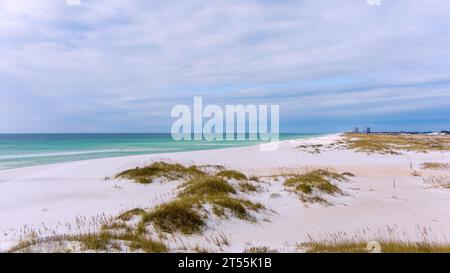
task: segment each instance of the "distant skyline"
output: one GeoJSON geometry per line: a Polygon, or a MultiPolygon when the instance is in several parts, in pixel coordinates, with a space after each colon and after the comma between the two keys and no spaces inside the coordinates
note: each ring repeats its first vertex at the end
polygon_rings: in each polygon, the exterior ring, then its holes
{"type": "Polygon", "coordinates": [[[225,104],[280,104],[281,132],[334,132],[370,127],[375,131],[390,130],[425,131],[450,130],[450,12],[450,2],[446,0],[384,0],[379,6],[371,5],[365,0],[294,0],[278,1],[273,0],[217,1],[80,0],[80,5],[72,5],[77,1],[55,0],[1,0],[0,5],[0,133],[151,132],[169,132],[174,119],[170,117],[171,108],[177,104],[193,104],[193,96],[202,96],[205,103],[225,104]]]}

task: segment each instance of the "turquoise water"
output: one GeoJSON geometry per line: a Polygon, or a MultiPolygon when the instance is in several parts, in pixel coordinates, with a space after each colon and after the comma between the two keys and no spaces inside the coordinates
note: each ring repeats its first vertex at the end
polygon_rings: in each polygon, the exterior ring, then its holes
{"type": "MultiPolygon", "coordinates": [[[[170,134],[0,134],[0,169],[7,169],[48,164],[100,158],[135,155],[202,150],[251,145],[258,144],[254,141],[218,141],[214,142],[202,141],[174,141],[170,134]]],[[[280,134],[280,140],[284,140],[311,137],[319,135],[317,134],[280,134]]]]}

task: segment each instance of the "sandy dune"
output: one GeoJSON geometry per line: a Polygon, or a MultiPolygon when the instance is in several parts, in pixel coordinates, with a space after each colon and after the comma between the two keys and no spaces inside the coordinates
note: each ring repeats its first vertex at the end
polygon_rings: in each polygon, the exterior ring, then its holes
{"type": "Polygon", "coordinates": [[[114,216],[126,210],[138,207],[148,208],[170,199],[179,182],[154,183],[149,185],[142,185],[126,181],[108,179],[121,171],[161,159],[188,164],[217,164],[240,170],[249,175],[269,175],[279,172],[281,168],[329,167],[341,172],[351,172],[357,175],[341,185],[346,195],[338,197],[331,197],[332,206],[302,203],[296,195],[286,191],[281,183],[262,181],[263,192],[253,193],[245,197],[262,203],[271,210],[260,215],[257,223],[235,220],[208,223],[208,228],[203,235],[187,237],[171,241],[173,248],[183,244],[192,246],[201,245],[216,250],[207,239],[222,234],[230,238],[230,246],[222,247],[221,251],[240,251],[252,246],[266,246],[283,251],[295,251],[297,243],[304,242],[311,236],[316,239],[327,238],[331,234],[346,232],[348,237],[362,236],[369,237],[389,236],[399,239],[420,240],[426,227],[429,239],[442,241],[450,238],[450,190],[434,189],[423,180],[429,176],[450,176],[449,171],[428,171],[419,169],[423,162],[450,162],[450,153],[420,153],[406,152],[401,155],[362,154],[347,150],[334,150],[328,149],[316,154],[306,152],[295,148],[300,145],[328,144],[340,139],[338,134],[313,139],[284,141],[276,152],[261,152],[258,146],[166,154],[101,159],[9,170],[0,171],[0,250],[9,247],[23,234],[24,226],[45,232],[49,232],[45,227],[57,232],[70,232],[77,223],[75,219],[95,217],[99,215],[114,216]],[[421,176],[412,176],[410,167],[419,172],[421,176]],[[277,198],[273,198],[272,193],[277,193],[277,198]]]}

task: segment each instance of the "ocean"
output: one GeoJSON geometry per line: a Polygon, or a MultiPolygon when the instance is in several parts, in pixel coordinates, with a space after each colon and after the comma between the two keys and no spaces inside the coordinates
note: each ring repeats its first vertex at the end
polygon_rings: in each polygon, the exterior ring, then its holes
{"type": "MultiPolygon", "coordinates": [[[[213,142],[205,141],[174,141],[169,133],[147,134],[141,134],[0,134],[0,170],[65,162],[111,157],[163,153],[214,149],[230,147],[244,146],[257,144],[257,141],[217,141],[213,142]]],[[[280,140],[315,137],[320,134],[280,134],[280,140]]]]}

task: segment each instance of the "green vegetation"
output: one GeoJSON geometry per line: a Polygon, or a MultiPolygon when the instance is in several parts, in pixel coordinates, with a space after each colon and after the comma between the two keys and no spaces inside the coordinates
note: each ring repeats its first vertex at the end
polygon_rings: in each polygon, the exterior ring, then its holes
{"type": "Polygon", "coordinates": [[[122,244],[127,247],[132,251],[151,253],[161,253],[169,251],[166,245],[160,242],[140,236],[130,231],[128,231],[121,233],[103,231],[99,233],[94,233],[74,235],[69,235],[53,236],[40,239],[35,239],[21,242],[7,251],[8,253],[25,252],[33,252],[33,248],[37,252],[41,252],[39,247],[44,245],[47,246],[52,243],[57,247],[51,251],[54,252],[88,251],[105,252],[113,252],[122,251],[122,244]],[[79,243],[80,249],[71,249],[64,245],[66,243],[79,243]]]}
{"type": "Polygon", "coordinates": [[[188,181],[182,185],[183,189],[180,195],[182,196],[191,195],[210,195],[221,194],[236,193],[236,190],[227,182],[223,179],[219,177],[204,176],[202,177],[197,177],[188,181]]]}
{"type": "Polygon", "coordinates": [[[271,195],[270,193],[270,198],[275,199],[276,198],[280,198],[281,196],[281,194],[279,193],[272,193],[271,195]]]}
{"type": "Polygon", "coordinates": [[[249,180],[257,182],[259,182],[259,177],[257,176],[253,176],[255,175],[251,176],[250,175],[249,180]]]}
{"type": "Polygon", "coordinates": [[[169,233],[180,232],[188,235],[196,233],[200,233],[205,225],[205,220],[208,216],[208,212],[203,209],[203,205],[208,204],[212,205],[212,211],[217,217],[226,218],[226,211],[228,211],[234,216],[240,219],[247,220],[253,220],[247,210],[257,211],[264,208],[261,204],[252,202],[244,199],[233,198],[225,194],[217,194],[205,195],[206,194],[181,197],[171,202],[162,205],[156,208],[142,217],[140,231],[144,232],[145,225],[150,221],[159,230],[169,233]]]}
{"type": "Polygon", "coordinates": [[[450,136],[444,135],[428,135],[396,134],[361,134],[347,133],[345,136],[344,142],[347,148],[361,152],[370,153],[393,154],[400,154],[400,151],[414,151],[419,152],[442,151],[450,151],[450,136]]]}
{"type": "Polygon", "coordinates": [[[132,229],[132,227],[128,225],[127,224],[126,222],[122,221],[123,222],[115,221],[111,221],[113,222],[109,222],[102,225],[100,229],[102,231],[122,231],[120,230],[131,231],[132,229]]]}
{"type": "Polygon", "coordinates": [[[180,164],[172,164],[164,162],[155,162],[149,166],[127,170],[117,175],[116,178],[121,178],[133,180],[139,183],[146,184],[152,183],[155,178],[165,178],[169,180],[174,180],[188,178],[196,176],[207,175],[196,166],[185,167],[180,164]]]}
{"type": "Polygon", "coordinates": [[[216,176],[223,177],[230,179],[241,180],[247,180],[247,177],[242,173],[238,171],[232,170],[223,170],[216,174],[216,176]]]}
{"type": "Polygon", "coordinates": [[[275,249],[271,249],[268,247],[250,247],[245,250],[244,253],[277,253],[279,252],[275,249]]]}
{"type": "MultiPolygon", "coordinates": [[[[233,195],[237,193],[236,189],[228,182],[223,177],[242,178],[243,174],[236,171],[221,171],[217,176],[212,176],[205,174],[195,176],[182,184],[179,188],[178,198],[168,203],[163,204],[151,211],[144,214],[138,228],[140,233],[145,233],[145,227],[150,221],[158,230],[169,233],[180,232],[184,234],[188,234],[200,233],[205,225],[205,220],[208,216],[209,212],[206,205],[210,205],[214,215],[223,218],[228,217],[227,212],[240,219],[253,220],[248,211],[257,211],[264,208],[262,205],[253,203],[247,200],[234,197],[233,195]]],[[[254,189],[247,185],[245,189],[254,189]]]]}
{"type": "Polygon", "coordinates": [[[450,164],[446,163],[439,163],[425,162],[427,163],[423,163],[421,166],[422,169],[435,170],[450,170],[450,164]]]}
{"type": "Polygon", "coordinates": [[[240,191],[246,193],[252,192],[256,192],[258,191],[258,187],[248,182],[242,182],[238,184],[238,186],[240,191]]]}
{"type": "Polygon", "coordinates": [[[431,176],[423,180],[425,181],[425,182],[432,185],[435,188],[450,189],[450,177],[446,176],[431,176]]]}
{"type": "Polygon", "coordinates": [[[200,232],[205,223],[201,215],[193,208],[195,203],[198,201],[193,198],[181,198],[159,206],[152,211],[145,214],[142,218],[142,223],[152,222],[157,229],[168,233],[172,233],[178,231],[184,234],[191,234],[200,232]]]}
{"type": "Polygon", "coordinates": [[[311,154],[319,154],[321,153],[321,149],[325,146],[321,144],[316,144],[318,145],[301,145],[296,147],[296,149],[297,149],[307,152],[311,154]]]}
{"type": "MultiPolygon", "coordinates": [[[[161,241],[156,241],[151,237],[152,233],[147,232],[147,225],[152,224],[157,231],[168,233],[178,232],[188,235],[201,233],[206,225],[206,220],[214,215],[221,218],[236,217],[243,220],[255,221],[250,211],[258,211],[264,209],[263,205],[238,197],[236,187],[245,192],[256,191],[257,187],[248,182],[244,174],[237,171],[227,170],[220,166],[196,166],[186,167],[179,164],[173,164],[162,162],[156,162],[146,167],[133,169],[120,173],[115,177],[129,179],[141,183],[147,184],[160,177],[172,180],[181,178],[184,182],[178,189],[178,195],[174,200],[160,205],[150,210],[136,208],[125,212],[113,219],[99,220],[99,231],[95,233],[72,235],[53,236],[35,239],[34,235],[27,240],[10,249],[11,252],[25,252],[40,251],[40,248],[47,249],[49,244],[53,245],[51,252],[91,251],[104,252],[130,251],[135,252],[165,252],[169,250],[161,241]],[[227,179],[240,180],[229,183],[227,179]]],[[[156,233],[161,238],[166,238],[164,233],[156,233]]]]}
{"type": "Polygon", "coordinates": [[[130,210],[126,212],[125,212],[118,216],[118,220],[119,219],[123,221],[127,221],[131,220],[134,216],[139,216],[146,212],[144,210],[139,208],[135,208],[135,209],[130,210]]]}
{"type": "Polygon", "coordinates": [[[198,169],[200,169],[206,172],[206,170],[212,170],[217,172],[218,171],[226,170],[226,168],[224,166],[220,165],[202,165],[198,167],[200,168],[198,169]]]}
{"type": "Polygon", "coordinates": [[[215,216],[224,217],[225,215],[224,209],[228,209],[233,215],[240,219],[247,220],[253,220],[251,216],[249,215],[248,210],[257,211],[265,208],[263,205],[258,203],[254,203],[248,200],[235,198],[230,197],[226,195],[212,195],[207,198],[206,202],[213,204],[213,212],[217,215],[215,216]]]}
{"type": "MultiPolygon", "coordinates": [[[[385,241],[379,241],[381,253],[450,253],[450,244],[441,244],[424,242],[422,243],[402,242],[385,241]]],[[[351,241],[337,242],[332,241],[328,242],[315,242],[300,244],[298,248],[306,249],[306,252],[311,253],[367,253],[371,252],[367,246],[367,242],[357,242],[351,241]]]]}
{"type": "Polygon", "coordinates": [[[109,232],[102,232],[98,234],[92,234],[75,236],[71,239],[69,235],[68,241],[76,241],[81,242],[84,246],[85,250],[108,251],[112,246],[117,245],[113,242],[121,241],[125,243],[130,247],[131,251],[141,251],[149,253],[156,253],[167,252],[167,247],[163,243],[148,239],[138,235],[132,232],[121,233],[117,234],[109,232]]]}
{"type": "Polygon", "coordinates": [[[349,173],[340,174],[327,170],[322,170],[321,169],[312,171],[299,175],[294,175],[287,179],[284,184],[286,187],[291,188],[296,192],[302,194],[301,196],[304,201],[317,202],[326,202],[322,197],[312,195],[315,191],[325,193],[331,195],[337,194],[341,194],[343,192],[337,186],[332,183],[332,181],[345,181],[347,180],[346,176],[350,176],[349,173]]]}

